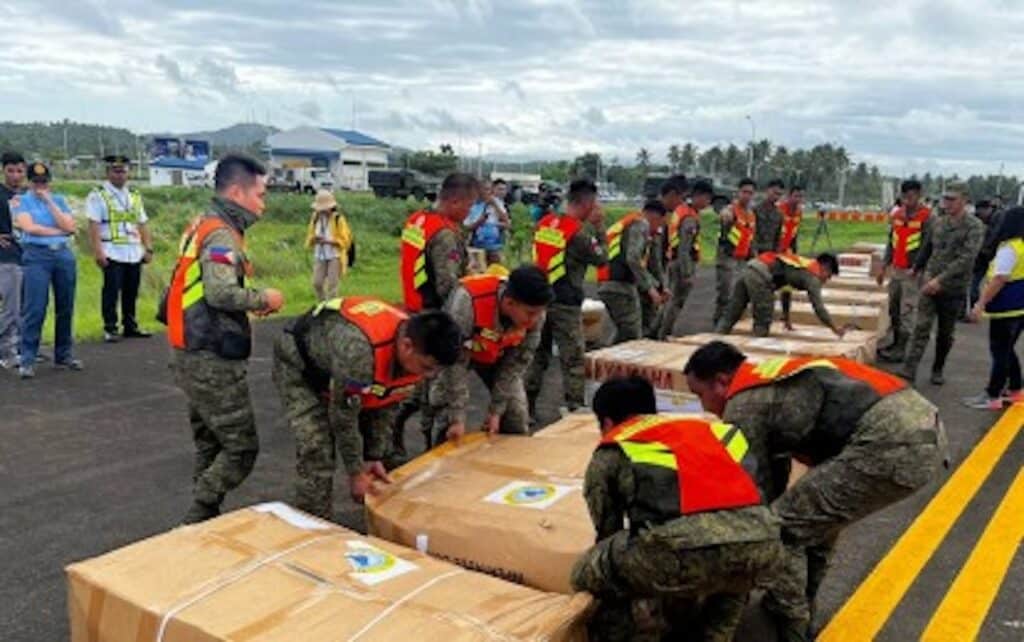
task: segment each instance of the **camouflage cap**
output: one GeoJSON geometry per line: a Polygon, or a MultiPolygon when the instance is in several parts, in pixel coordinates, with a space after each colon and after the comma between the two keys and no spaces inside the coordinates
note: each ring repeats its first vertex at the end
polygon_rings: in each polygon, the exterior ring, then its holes
{"type": "Polygon", "coordinates": [[[949,195],[957,195],[966,198],[969,196],[969,192],[968,185],[963,182],[957,181],[948,183],[945,187],[944,194],[949,195]]]}

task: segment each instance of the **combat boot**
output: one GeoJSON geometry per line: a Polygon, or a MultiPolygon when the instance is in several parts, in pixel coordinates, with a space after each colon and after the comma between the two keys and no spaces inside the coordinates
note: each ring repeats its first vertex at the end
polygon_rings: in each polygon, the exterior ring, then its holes
{"type": "Polygon", "coordinates": [[[220,515],[220,506],[216,505],[208,504],[197,501],[193,501],[182,521],[183,524],[196,524],[211,519],[220,515]]]}
{"type": "Polygon", "coordinates": [[[897,363],[902,362],[905,358],[906,345],[909,339],[908,335],[904,333],[899,333],[891,345],[881,349],[878,352],[878,359],[883,362],[892,363],[897,363]]]}

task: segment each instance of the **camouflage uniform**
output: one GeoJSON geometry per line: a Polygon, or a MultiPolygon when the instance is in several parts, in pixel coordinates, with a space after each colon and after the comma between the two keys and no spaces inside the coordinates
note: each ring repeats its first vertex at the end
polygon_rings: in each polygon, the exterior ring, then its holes
{"type": "MultiPolygon", "coordinates": [[[[690,251],[695,242],[695,238],[699,232],[698,220],[688,216],[680,225],[679,230],[680,242],[675,255],[670,261],[667,268],[670,296],[669,300],[664,307],[656,338],[662,340],[672,334],[679,315],[685,304],[692,287],[692,282],[696,274],[697,263],[694,259],[690,251]]],[[[712,210],[708,209],[700,215],[712,210]]]]}
{"type": "MultiPolygon", "coordinates": [[[[821,291],[822,285],[821,280],[809,271],[777,261],[774,266],[770,268],[757,258],[748,262],[736,284],[727,314],[721,319],[716,327],[716,332],[727,335],[742,316],[749,302],[752,306],[754,331],[754,336],[768,336],[774,311],[774,290],[789,288],[806,291],[815,312],[823,324],[833,328],[833,321],[822,298],[821,291]]],[[[791,294],[785,289],[782,293],[784,316],[788,318],[791,294]]]]}
{"type": "Polygon", "coordinates": [[[304,340],[311,366],[330,375],[329,380],[321,383],[311,381],[292,325],[275,340],[272,376],[296,442],[296,462],[295,507],[330,521],[333,516],[333,485],[337,453],[340,457],[346,473],[351,476],[361,472],[365,461],[381,461],[388,453],[395,407],[362,411],[360,397],[355,393],[374,380],[374,359],[373,350],[364,333],[334,310],[325,310],[311,320],[304,340]]]}
{"type": "Polygon", "coordinates": [[[648,268],[649,251],[652,241],[649,224],[641,217],[625,228],[622,233],[622,257],[628,268],[632,280],[628,282],[612,280],[602,282],[598,289],[598,296],[604,303],[617,330],[614,343],[618,343],[641,338],[643,334],[643,326],[641,296],[649,299],[647,293],[651,288],[660,290],[660,283],[648,268]]]}
{"type": "Polygon", "coordinates": [[[756,227],[753,242],[753,251],[755,255],[765,252],[775,252],[781,243],[783,217],[777,206],[777,203],[772,203],[767,200],[763,200],[754,210],[756,221],[756,227]]]}
{"type": "MultiPolygon", "coordinates": [[[[434,435],[443,435],[448,426],[454,423],[465,423],[470,394],[468,377],[470,369],[475,371],[491,393],[491,400],[487,412],[501,417],[500,432],[504,434],[525,434],[529,432],[530,417],[523,378],[540,343],[542,323],[527,334],[522,344],[505,350],[497,363],[491,366],[480,365],[470,360],[468,350],[464,350],[456,364],[443,369],[431,385],[430,398],[434,420],[434,435]]],[[[475,318],[472,297],[463,286],[454,291],[445,308],[453,317],[467,340],[474,335],[475,318]]],[[[502,331],[514,330],[511,325],[506,326],[502,316],[502,331]]],[[[499,289],[499,301],[505,290],[502,285],[499,289]]]]}
{"type": "MultiPolygon", "coordinates": [[[[890,317],[889,340],[883,343],[887,346],[881,353],[890,360],[900,361],[904,358],[906,346],[914,326],[914,319],[920,294],[918,279],[912,273],[912,269],[898,268],[892,265],[893,255],[893,229],[891,223],[883,264],[889,268],[888,297],[889,313],[890,317]]],[[[912,267],[930,233],[935,217],[929,216],[921,226],[922,243],[918,248],[908,252],[908,258],[912,267]]]]}
{"type": "MultiPolygon", "coordinates": [[[[734,223],[725,223],[723,220],[720,224],[719,238],[716,259],[716,297],[715,310],[713,316],[713,324],[717,326],[728,310],[734,287],[738,279],[738,271],[742,269],[742,264],[745,260],[734,257],[735,246],[728,239],[734,223]]],[[[730,214],[735,221],[735,216],[732,203],[719,212],[720,218],[730,214]]]]}
{"type": "Polygon", "coordinates": [[[932,368],[933,375],[941,375],[947,357],[953,345],[956,321],[964,303],[964,299],[970,284],[974,262],[983,242],[985,230],[983,223],[970,213],[959,217],[944,216],[935,221],[915,262],[915,270],[922,275],[922,285],[933,278],[939,278],[941,290],[935,295],[920,294],[913,333],[907,352],[902,374],[912,381],[929,341],[933,325],[937,319],[938,329],[935,345],[935,357],[932,368]]]}
{"type": "MultiPolygon", "coordinates": [[[[649,246],[649,256],[647,262],[648,271],[657,283],[656,288],[660,291],[668,291],[667,275],[665,267],[667,248],[666,244],[667,240],[665,227],[663,225],[651,239],[649,246]]],[[[656,337],[660,325],[663,306],[655,304],[647,295],[647,291],[642,291],[638,285],[637,290],[640,303],[642,336],[650,338],[656,337]]]]}
{"type": "Polygon", "coordinates": [[[750,589],[775,574],[782,556],[778,520],[765,505],[687,515],[657,526],[624,530],[624,520],[637,496],[636,482],[630,463],[620,450],[603,448],[595,453],[586,473],[584,493],[597,533],[597,543],[576,562],[571,578],[574,589],[593,593],[601,603],[591,622],[591,642],[635,640],[687,639],[730,642],[741,615],[750,589]]]}
{"type": "Polygon", "coordinates": [[[551,358],[553,346],[557,345],[562,377],[563,394],[568,408],[574,409],[584,405],[584,360],[585,344],[583,335],[581,306],[584,298],[583,285],[588,267],[605,265],[607,261],[606,236],[603,227],[592,228],[588,223],[569,242],[566,248],[565,266],[566,276],[553,284],[556,299],[548,308],[544,325],[541,332],[540,342],[526,376],[526,388],[531,416],[535,415],[536,400],[543,385],[543,379],[551,358]]]}
{"type": "Polygon", "coordinates": [[[834,541],[844,527],[909,495],[931,481],[946,460],[947,439],[935,406],[910,388],[879,399],[872,397],[866,386],[832,370],[822,368],[805,371],[768,385],[742,391],[728,401],[722,419],[741,427],[758,462],[758,484],[782,521],[782,538],[786,545],[785,571],[771,581],[763,605],[779,619],[787,640],[808,640],[813,604],[834,541]],[[813,468],[787,491],[786,486],[790,456],[808,462],[813,468]]]}
{"type": "MultiPolygon", "coordinates": [[[[193,504],[184,518],[186,523],[198,522],[217,515],[226,493],[240,485],[253,469],[259,448],[258,436],[246,378],[248,349],[244,358],[228,359],[206,350],[191,351],[173,350],[171,366],[177,383],[186,395],[192,435],[196,450],[193,474],[193,504]]],[[[268,302],[263,291],[240,286],[239,281],[245,274],[246,254],[238,238],[258,218],[239,206],[220,198],[213,198],[212,213],[227,222],[235,232],[222,228],[209,233],[199,251],[204,299],[216,318],[219,332],[252,339],[247,321],[243,326],[221,313],[264,310],[268,302]]]]}

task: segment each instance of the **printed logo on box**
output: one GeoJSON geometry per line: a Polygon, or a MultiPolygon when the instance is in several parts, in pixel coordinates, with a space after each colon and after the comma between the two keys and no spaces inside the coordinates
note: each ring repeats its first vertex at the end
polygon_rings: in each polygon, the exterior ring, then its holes
{"type": "Polygon", "coordinates": [[[353,571],[350,576],[367,585],[375,585],[407,573],[417,569],[416,565],[395,556],[388,552],[357,540],[352,540],[347,543],[350,552],[345,553],[345,557],[353,571]]]}
{"type": "Polygon", "coordinates": [[[503,486],[486,497],[484,501],[505,505],[543,510],[548,508],[570,493],[580,488],[576,486],[538,482],[514,481],[503,486]]]}

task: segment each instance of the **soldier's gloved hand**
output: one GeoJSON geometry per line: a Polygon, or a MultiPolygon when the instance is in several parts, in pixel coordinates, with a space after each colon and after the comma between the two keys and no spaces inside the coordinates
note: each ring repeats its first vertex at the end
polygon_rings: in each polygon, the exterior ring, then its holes
{"type": "Polygon", "coordinates": [[[465,424],[462,422],[455,422],[450,424],[446,432],[446,440],[457,444],[464,435],[465,433],[465,424]]]}
{"type": "Polygon", "coordinates": [[[489,414],[485,422],[485,428],[489,436],[493,436],[498,434],[500,427],[500,415],[494,414],[489,414]]]}

